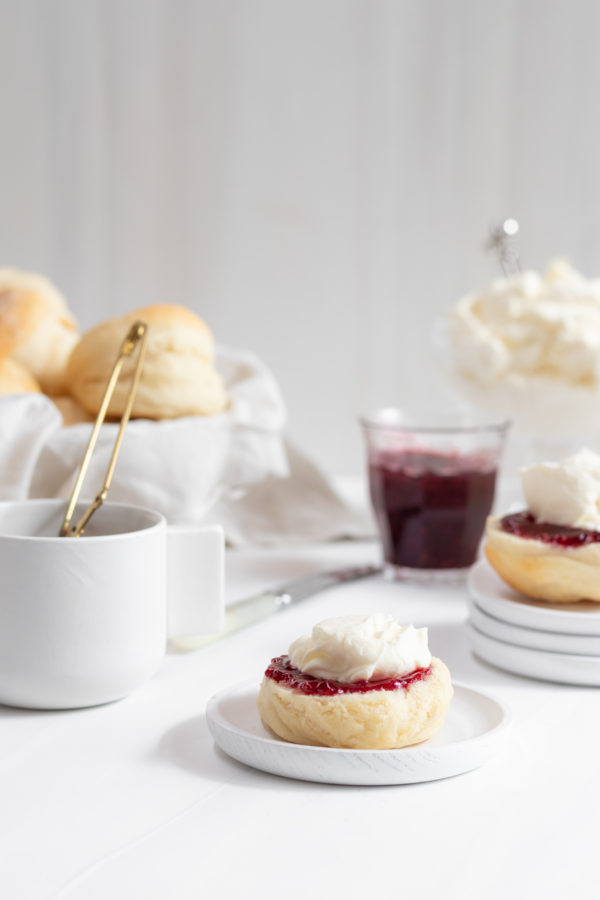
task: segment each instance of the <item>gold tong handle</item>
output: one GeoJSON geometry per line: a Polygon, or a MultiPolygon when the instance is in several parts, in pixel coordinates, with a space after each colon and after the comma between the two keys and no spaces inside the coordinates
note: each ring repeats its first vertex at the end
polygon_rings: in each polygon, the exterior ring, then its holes
{"type": "Polygon", "coordinates": [[[67,508],[59,536],[81,536],[91,516],[104,503],[112,480],[126,425],[129,420],[141,374],[146,349],[147,327],[146,323],[137,320],[131,327],[122,344],[106,388],[104,395],[67,508]],[[71,521],[96,443],[125,360],[131,357],[138,343],[140,349],[125,407],[102,488],[76,524],[72,526],[71,521]]]}

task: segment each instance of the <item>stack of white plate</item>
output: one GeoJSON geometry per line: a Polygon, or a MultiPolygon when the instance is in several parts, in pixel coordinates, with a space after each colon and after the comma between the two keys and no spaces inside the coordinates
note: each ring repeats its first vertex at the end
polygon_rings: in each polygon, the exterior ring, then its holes
{"type": "Polygon", "coordinates": [[[473,568],[469,577],[469,620],[467,626],[472,649],[481,659],[510,672],[549,681],[579,685],[600,686],[600,605],[586,600],[573,604],[554,604],[533,600],[511,589],[492,569],[487,562],[482,561],[473,568]]]}

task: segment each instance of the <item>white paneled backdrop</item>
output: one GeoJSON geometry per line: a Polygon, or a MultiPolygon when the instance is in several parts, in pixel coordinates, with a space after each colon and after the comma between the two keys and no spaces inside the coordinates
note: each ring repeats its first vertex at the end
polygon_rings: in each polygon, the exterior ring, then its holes
{"type": "Polygon", "coordinates": [[[443,395],[443,378],[432,343],[432,324],[463,291],[487,281],[497,270],[481,249],[490,223],[509,214],[520,219],[524,261],[539,267],[555,254],[568,255],[586,274],[600,275],[600,4],[593,0],[116,0],[0,0],[0,263],[46,272],[63,289],[82,326],[145,303],[167,301],[187,303],[207,319],[221,343],[254,349],[274,369],[288,402],[290,434],[328,469],[342,473],[361,470],[362,448],[355,415],[370,406],[409,398],[424,401],[443,395]]]}

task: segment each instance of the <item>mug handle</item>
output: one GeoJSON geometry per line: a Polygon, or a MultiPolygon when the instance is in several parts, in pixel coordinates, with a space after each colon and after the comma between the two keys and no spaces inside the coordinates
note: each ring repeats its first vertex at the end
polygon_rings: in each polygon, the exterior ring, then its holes
{"type": "Polygon", "coordinates": [[[218,632],[224,627],[224,532],[220,525],[202,526],[169,525],[167,529],[167,634],[169,638],[218,632]]]}

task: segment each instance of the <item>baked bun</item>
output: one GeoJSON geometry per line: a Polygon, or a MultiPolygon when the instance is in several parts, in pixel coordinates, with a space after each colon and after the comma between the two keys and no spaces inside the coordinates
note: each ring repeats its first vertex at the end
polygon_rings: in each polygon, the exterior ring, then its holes
{"type": "Polygon", "coordinates": [[[71,351],[77,340],[77,326],[64,299],[57,289],[44,277],[14,269],[0,269],[0,357],[10,356],[24,367],[34,376],[45,393],[52,395],[64,392],[65,366],[71,351]]]}
{"type": "Polygon", "coordinates": [[[22,366],[11,358],[8,357],[0,361],[0,394],[3,395],[25,393],[33,392],[37,393],[41,392],[40,386],[33,376],[22,366]]]}
{"type": "Polygon", "coordinates": [[[484,552],[490,564],[505,582],[513,588],[531,598],[552,602],[569,603],[585,599],[600,602],[600,542],[594,542],[575,547],[565,547],[528,537],[524,538],[504,531],[501,526],[501,518],[490,516],[486,524],[486,541],[484,552]]]}
{"type": "MultiPolygon", "coordinates": [[[[125,336],[133,323],[139,319],[148,325],[146,356],[132,411],[132,416],[154,419],[167,419],[190,415],[208,415],[222,411],[226,407],[227,399],[221,378],[214,366],[214,339],[207,325],[189,309],[175,305],[157,305],[146,307],[100,324],[83,335],[71,354],[67,368],[68,391],[88,412],[95,416],[100,406],[110,374],[125,336]]],[[[137,352],[124,365],[108,411],[109,416],[116,417],[123,413],[137,359],[137,352]]]]}
{"type": "Polygon", "coordinates": [[[429,673],[421,679],[391,690],[386,689],[325,695],[307,694],[265,675],[258,696],[258,708],[263,723],[284,740],[294,743],[356,749],[385,749],[398,748],[422,742],[433,736],[443,725],[453,693],[449,671],[442,661],[434,657],[431,661],[429,673]]]}

